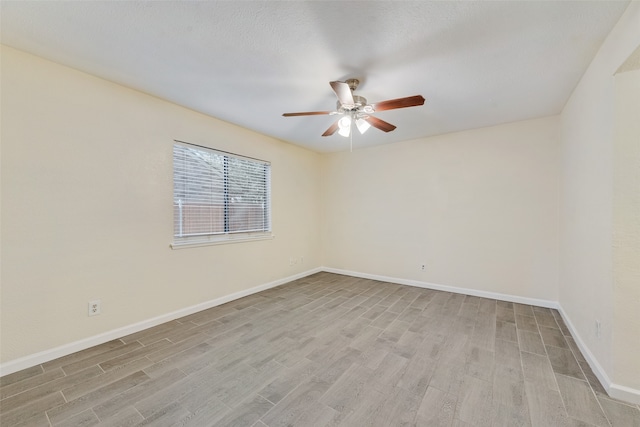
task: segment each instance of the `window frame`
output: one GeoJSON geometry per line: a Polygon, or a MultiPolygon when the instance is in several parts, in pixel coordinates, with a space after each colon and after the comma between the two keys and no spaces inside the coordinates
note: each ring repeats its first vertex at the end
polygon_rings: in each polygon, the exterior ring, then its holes
{"type": "Polygon", "coordinates": [[[175,249],[235,243],[273,239],[272,226],[271,191],[271,162],[221,150],[177,140],[174,140],[172,146],[172,185],[173,227],[171,248],[175,249]],[[176,179],[175,154],[175,146],[180,146],[224,157],[224,170],[222,180],[222,185],[225,189],[224,200],[224,232],[215,232],[182,236],[176,235],[175,225],[176,221],[175,203],[176,189],[175,185],[176,179]],[[230,205],[229,195],[227,190],[229,181],[228,159],[232,157],[245,161],[257,163],[265,166],[266,217],[265,221],[266,225],[266,230],[249,230],[229,231],[229,225],[231,219],[229,215],[230,205]]]}

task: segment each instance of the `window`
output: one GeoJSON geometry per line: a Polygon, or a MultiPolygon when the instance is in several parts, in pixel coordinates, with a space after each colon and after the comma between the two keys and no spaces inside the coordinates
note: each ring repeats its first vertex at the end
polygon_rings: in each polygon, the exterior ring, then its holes
{"type": "Polygon", "coordinates": [[[174,183],[174,242],[172,247],[230,242],[259,239],[271,238],[270,215],[270,162],[249,158],[176,141],[173,147],[174,183]]]}

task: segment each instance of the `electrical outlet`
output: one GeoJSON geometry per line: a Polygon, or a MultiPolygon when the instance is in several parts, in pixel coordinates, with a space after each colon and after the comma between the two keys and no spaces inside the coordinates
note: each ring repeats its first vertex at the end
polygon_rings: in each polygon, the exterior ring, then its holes
{"type": "Polygon", "coordinates": [[[426,264],[422,263],[424,264],[421,264],[421,271],[426,271],[426,264]]]}
{"type": "Polygon", "coordinates": [[[88,303],[88,316],[93,316],[100,315],[101,313],[101,300],[93,300],[88,303]]]}
{"type": "Polygon", "coordinates": [[[599,338],[601,337],[601,322],[598,320],[596,320],[595,323],[595,329],[596,337],[599,338]]]}

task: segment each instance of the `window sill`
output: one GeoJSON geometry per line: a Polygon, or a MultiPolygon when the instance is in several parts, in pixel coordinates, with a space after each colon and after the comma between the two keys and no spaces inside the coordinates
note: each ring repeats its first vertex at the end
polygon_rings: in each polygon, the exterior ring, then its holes
{"type": "Polygon", "coordinates": [[[209,239],[194,240],[175,242],[171,243],[170,246],[172,250],[197,247],[229,244],[253,241],[270,240],[275,238],[275,235],[271,233],[264,233],[266,234],[236,236],[232,235],[227,235],[223,237],[217,237],[209,239]]]}

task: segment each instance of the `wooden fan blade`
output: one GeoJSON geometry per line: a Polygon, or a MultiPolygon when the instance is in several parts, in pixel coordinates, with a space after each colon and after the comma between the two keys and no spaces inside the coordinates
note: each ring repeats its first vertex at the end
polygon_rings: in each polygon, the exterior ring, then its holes
{"type": "Polygon", "coordinates": [[[389,132],[394,130],[397,127],[393,125],[376,117],[370,116],[368,116],[363,119],[367,122],[372,126],[385,132],[389,132]]]}
{"type": "Polygon", "coordinates": [[[344,82],[336,81],[331,81],[330,84],[338,99],[340,103],[344,106],[348,108],[353,108],[354,102],[353,96],[348,84],[344,82]]]}
{"type": "Polygon", "coordinates": [[[425,101],[424,97],[420,95],[408,97],[384,101],[372,105],[374,111],[382,111],[394,109],[410,107],[423,105],[425,101]]]}
{"type": "Polygon", "coordinates": [[[323,137],[332,135],[338,130],[339,126],[338,124],[339,120],[336,120],[322,135],[323,137]]]}
{"type": "Polygon", "coordinates": [[[288,113],[284,113],[283,116],[286,117],[300,116],[321,115],[329,115],[334,112],[330,111],[315,111],[313,112],[306,112],[288,113]]]}

